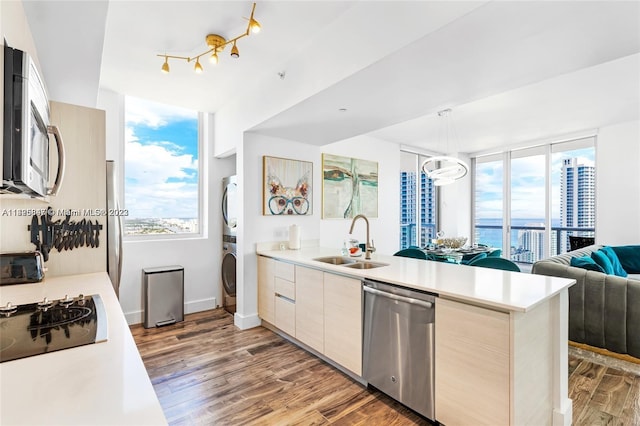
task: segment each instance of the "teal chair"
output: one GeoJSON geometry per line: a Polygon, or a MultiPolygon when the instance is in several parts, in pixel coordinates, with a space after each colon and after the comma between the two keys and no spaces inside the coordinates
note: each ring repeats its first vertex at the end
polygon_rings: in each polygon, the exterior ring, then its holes
{"type": "Polygon", "coordinates": [[[397,256],[413,258],[425,260],[428,260],[427,254],[423,251],[419,249],[415,248],[408,248],[399,251],[394,254],[394,256],[397,256]]]}
{"type": "Polygon", "coordinates": [[[479,259],[469,263],[469,266],[475,266],[489,268],[497,269],[516,272],[521,272],[517,264],[507,259],[499,257],[488,257],[479,259]]]}
{"type": "Polygon", "coordinates": [[[487,257],[489,257],[494,258],[492,257],[498,258],[501,256],[502,250],[500,249],[496,249],[488,253],[487,257]]]}
{"type": "Polygon", "coordinates": [[[484,252],[473,255],[469,255],[471,256],[468,258],[463,257],[462,261],[460,263],[465,265],[469,265],[472,262],[480,259],[487,258],[487,253],[484,252]]]}

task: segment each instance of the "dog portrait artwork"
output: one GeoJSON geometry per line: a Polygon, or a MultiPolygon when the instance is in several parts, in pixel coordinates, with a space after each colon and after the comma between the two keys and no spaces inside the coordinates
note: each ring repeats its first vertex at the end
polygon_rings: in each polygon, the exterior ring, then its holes
{"type": "Polygon", "coordinates": [[[301,161],[281,158],[264,156],[263,161],[264,174],[263,215],[310,215],[312,211],[312,163],[301,161]]]}

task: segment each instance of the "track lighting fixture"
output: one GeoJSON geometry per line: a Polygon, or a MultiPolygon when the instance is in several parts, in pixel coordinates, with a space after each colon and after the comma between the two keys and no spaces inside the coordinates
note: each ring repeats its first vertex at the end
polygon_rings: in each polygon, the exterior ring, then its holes
{"type": "Polygon", "coordinates": [[[161,69],[163,73],[169,73],[169,59],[178,59],[187,61],[189,63],[195,60],[194,72],[201,73],[203,69],[199,61],[200,57],[211,54],[210,61],[213,65],[218,63],[218,52],[222,52],[227,44],[232,44],[231,57],[235,58],[239,58],[239,51],[237,45],[237,41],[242,38],[247,36],[251,33],[258,33],[261,29],[259,22],[254,18],[254,14],[256,3],[253,4],[246,31],[237,37],[227,40],[222,36],[215,34],[209,34],[204,38],[209,49],[199,55],[192,57],[179,56],[164,54],[156,55],[165,59],[161,69]]]}
{"type": "Polygon", "coordinates": [[[194,69],[196,73],[200,73],[204,70],[203,69],[200,63],[198,58],[196,58],[196,63],[194,69]]]}
{"type": "Polygon", "coordinates": [[[232,47],[231,53],[231,57],[236,58],[240,57],[239,56],[239,52],[235,42],[234,43],[232,47]]]}

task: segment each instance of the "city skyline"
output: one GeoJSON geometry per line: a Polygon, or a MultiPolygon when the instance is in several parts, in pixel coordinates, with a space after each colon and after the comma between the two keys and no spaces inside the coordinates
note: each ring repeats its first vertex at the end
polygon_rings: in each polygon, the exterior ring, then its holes
{"type": "MultiPolygon", "coordinates": [[[[540,159],[544,160],[544,155],[536,158],[525,157],[513,159],[511,168],[512,200],[523,201],[525,193],[536,204],[536,208],[529,208],[526,217],[515,217],[521,206],[512,209],[511,222],[509,226],[515,228],[511,234],[510,248],[511,260],[530,263],[540,259],[545,255],[546,232],[550,232],[552,256],[559,250],[564,253],[568,247],[568,236],[575,232],[523,228],[544,228],[546,221],[544,217],[545,177],[540,174],[540,159]],[[565,241],[563,246],[558,245],[558,241],[565,241]],[[543,194],[541,200],[538,194],[543,194]]],[[[563,227],[584,227],[593,228],[595,224],[595,183],[594,148],[586,148],[552,154],[551,193],[552,212],[551,223],[552,228],[563,227]],[[581,220],[569,220],[567,215],[578,216],[581,220]]],[[[491,163],[480,163],[476,170],[476,181],[488,184],[488,190],[476,183],[476,212],[489,201],[494,208],[499,207],[500,214],[497,218],[480,214],[476,215],[475,241],[502,249],[503,234],[502,201],[502,161],[491,163]],[[480,167],[489,164],[488,169],[480,167]]],[[[400,182],[400,218],[401,222],[400,249],[417,244],[423,247],[430,241],[423,236],[417,237],[417,174],[412,171],[401,171],[400,182]]],[[[430,198],[431,206],[426,205],[426,199],[421,201],[420,206],[423,217],[428,210],[436,210],[434,204],[435,197],[430,198]]],[[[427,227],[423,220],[420,229],[427,227]]],[[[429,181],[422,173],[422,181],[429,181]]],[[[433,225],[432,233],[437,231],[433,225]]]]}

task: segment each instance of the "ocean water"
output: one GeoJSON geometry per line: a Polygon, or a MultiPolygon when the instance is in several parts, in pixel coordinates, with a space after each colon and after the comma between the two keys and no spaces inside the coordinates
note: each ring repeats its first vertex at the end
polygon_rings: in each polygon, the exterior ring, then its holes
{"type": "MultiPolygon", "coordinates": [[[[487,245],[491,247],[502,248],[502,239],[503,229],[476,229],[476,242],[487,245]]],[[[538,218],[516,219],[512,218],[512,226],[526,226],[528,225],[539,226],[544,223],[544,218],[538,218]]],[[[476,221],[477,225],[498,226],[502,225],[502,219],[479,219],[476,221]]],[[[518,247],[518,232],[516,231],[511,233],[511,247],[518,247]]],[[[560,226],[560,219],[556,220],[552,219],[552,226],[560,226]]]]}

